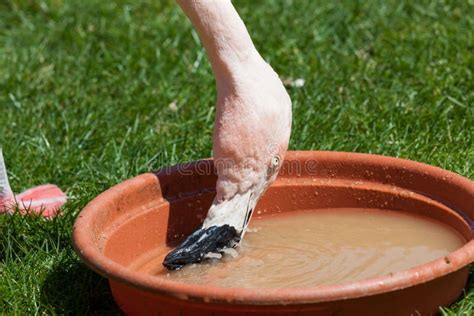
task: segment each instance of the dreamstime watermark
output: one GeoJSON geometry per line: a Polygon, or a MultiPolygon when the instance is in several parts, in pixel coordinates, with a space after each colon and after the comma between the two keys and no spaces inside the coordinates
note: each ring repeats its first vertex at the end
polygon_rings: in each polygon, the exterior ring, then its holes
{"type": "Polygon", "coordinates": [[[271,157],[271,160],[264,166],[258,165],[258,159],[253,157],[243,158],[218,158],[182,163],[172,166],[160,169],[158,173],[169,175],[173,173],[177,173],[184,176],[198,175],[202,176],[220,174],[220,175],[233,174],[237,174],[243,172],[253,172],[256,170],[264,170],[266,167],[269,174],[274,170],[279,169],[281,175],[292,176],[305,175],[309,175],[313,176],[319,174],[325,174],[324,170],[320,170],[318,160],[313,158],[302,160],[282,160],[280,154],[284,152],[277,142],[271,142],[264,151],[266,157],[271,157]]]}
{"type": "MultiPolygon", "coordinates": [[[[186,176],[198,175],[203,176],[210,175],[214,175],[218,173],[230,173],[239,172],[247,170],[254,170],[255,162],[251,159],[238,162],[232,159],[210,159],[208,160],[201,160],[190,162],[182,163],[172,166],[160,169],[159,172],[168,175],[175,173],[186,176]]],[[[313,158],[314,159],[300,160],[285,160],[281,163],[280,174],[289,176],[308,175],[317,176],[318,172],[324,174],[324,171],[318,168],[318,160],[313,158]]]]}

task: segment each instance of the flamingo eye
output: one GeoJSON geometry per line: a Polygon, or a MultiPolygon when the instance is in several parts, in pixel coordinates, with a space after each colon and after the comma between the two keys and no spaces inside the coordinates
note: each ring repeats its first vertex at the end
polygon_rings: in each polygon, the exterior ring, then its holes
{"type": "Polygon", "coordinates": [[[272,157],[271,161],[271,165],[274,169],[275,168],[279,165],[280,161],[280,157],[278,156],[273,156],[275,157],[272,157]]]}

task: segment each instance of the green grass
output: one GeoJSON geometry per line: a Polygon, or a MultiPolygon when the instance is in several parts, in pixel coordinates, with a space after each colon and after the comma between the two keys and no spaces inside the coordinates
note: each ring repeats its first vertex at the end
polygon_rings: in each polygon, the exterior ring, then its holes
{"type": "MultiPolygon", "coordinates": [[[[71,243],[71,229],[74,219],[85,204],[100,192],[129,177],[163,166],[210,156],[215,91],[212,73],[203,50],[189,23],[173,2],[152,0],[84,1],[46,0],[5,0],[0,2],[0,140],[9,168],[13,189],[17,192],[34,185],[51,182],[63,187],[70,197],[63,216],[52,221],[32,217],[0,216],[0,312],[8,314],[93,314],[118,313],[105,280],[88,270],[75,255],[71,243]],[[177,102],[177,112],[169,108],[170,102],[177,102]]],[[[233,1],[247,24],[258,49],[283,78],[305,78],[304,88],[289,90],[293,101],[294,121],[291,149],[317,149],[366,152],[408,158],[439,166],[470,178],[474,178],[474,1],[312,1],[233,1]]],[[[474,311],[474,292],[471,287],[464,298],[444,312],[451,315],[472,315],[474,311]]]]}

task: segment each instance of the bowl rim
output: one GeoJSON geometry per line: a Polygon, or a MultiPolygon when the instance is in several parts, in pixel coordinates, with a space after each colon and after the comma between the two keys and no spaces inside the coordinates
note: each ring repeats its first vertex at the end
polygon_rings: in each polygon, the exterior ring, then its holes
{"type": "MultiPolygon", "coordinates": [[[[205,285],[186,284],[151,276],[130,270],[106,257],[95,245],[89,232],[94,216],[102,209],[101,205],[121,192],[129,185],[147,181],[150,177],[157,178],[153,173],[146,173],[120,183],[102,193],[87,204],[77,217],[73,229],[73,244],[76,252],[88,267],[105,277],[123,284],[149,292],[176,298],[226,304],[265,305],[282,304],[293,305],[324,302],[374,295],[402,289],[427,282],[465,268],[474,261],[474,238],[446,256],[415,267],[388,275],[346,283],[331,285],[325,285],[303,288],[228,288],[205,285]]],[[[335,160],[340,159],[369,164],[375,164],[408,170],[422,170],[438,177],[449,177],[450,181],[461,187],[474,195],[474,182],[455,173],[422,163],[410,160],[378,155],[355,153],[324,151],[288,151],[285,160],[297,159],[308,159],[323,155],[335,160]]]]}

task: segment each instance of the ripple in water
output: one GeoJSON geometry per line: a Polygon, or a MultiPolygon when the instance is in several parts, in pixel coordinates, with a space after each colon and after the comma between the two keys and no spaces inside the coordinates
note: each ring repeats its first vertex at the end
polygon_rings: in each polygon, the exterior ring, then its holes
{"type": "Polygon", "coordinates": [[[436,221],[392,211],[369,209],[331,209],[329,210],[305,211],[293,212],[265,218],[254,218],[236,257],[226,254],[221,261],[209,261],[203,264],[194,264],[177,271],[169,271],[162,267],[161,263],[164,257],[171,249],[166,247],[158,249],[135,262],[131,268],[150,274],[180,282],[227,287],[257,288],[308,287],[348,282],[389,274],[425,263],[444,256],[463,245],[464,241],[460,235],[449,227],[436,221]]]}

